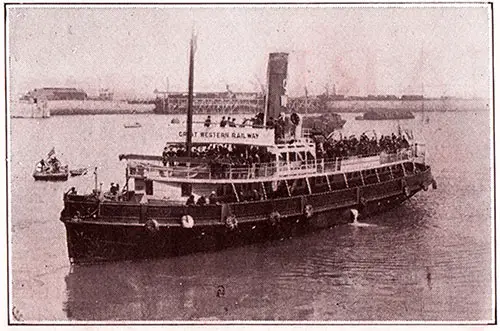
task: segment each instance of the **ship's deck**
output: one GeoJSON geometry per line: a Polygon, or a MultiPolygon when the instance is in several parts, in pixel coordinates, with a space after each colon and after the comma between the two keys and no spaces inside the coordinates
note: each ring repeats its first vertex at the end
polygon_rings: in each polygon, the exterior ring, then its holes
{"type": "Polygon", "coordinates": [[[313,160],[309,161],[283,162],[260,163],[249,166],[240,166],[232,164],[227,160],[219,160],[201,159],[188,161],[184,158],[171,158],[167,166],[163,165],[160,157],[150,157],[142,155],[128,156],[127,170],[130,178],[147,178],[151,180],[165,182],[214,183],[240,183],[260,181],[273,181],[284,178],[290,179],[314,176],[321,174],[327,175],[341,173],[346,173],[389,166],[393,164],[404,162],[415,162],[424,163],[423,156],[417,156],[411,148],[395,154],[380,154],[371,156],[313,160]]]}

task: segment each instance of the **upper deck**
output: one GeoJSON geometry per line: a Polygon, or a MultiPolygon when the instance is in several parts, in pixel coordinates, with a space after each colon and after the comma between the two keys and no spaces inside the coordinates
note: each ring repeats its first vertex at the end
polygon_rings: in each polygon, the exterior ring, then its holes
{"type": "Polygon", "coordinates": [[[165,182],[192,183],[242,183],[256,181],[272,181],[285,178],[290,179],[322,174],[344,173],[369,169],[375,169],[407,161],[425,163],[425,153],[415,147],[403,150],[395,154],[387,154],[383,153],[376,155],[361,157],[352,157],[329,159],[307,160],[303,161],[258,163],[245,166],[234,165],[228,160],[221,159],[217,160],[205,159],[169,158],[169,166],[163,166],[161,157],[157,156],[135,155],[124,155],[120,157],[128,160],[127,167],[128,176],[132,178],[146,178],[150,180],[165,182]]]}

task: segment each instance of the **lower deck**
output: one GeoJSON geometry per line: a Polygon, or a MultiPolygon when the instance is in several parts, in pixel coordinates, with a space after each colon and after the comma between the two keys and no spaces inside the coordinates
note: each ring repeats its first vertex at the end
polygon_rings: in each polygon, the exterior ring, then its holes
{"type": "Polygon", "coordinates": [[[436,186],[429,167],[422,171],[382,182],[305,195],[255,201],[225,203],[201,206],[185,206],[154,202],[139,204],[132,202],[113,202],[81,201],[86,197],[78,196],[78,202],[67,197],[61,219],[66,225],[69,258],[72,263],[82,263],[126,259],[137,259],[172,256],[204,251],[212,251],[246,244],[293,237],[337,225],[352,222],[358,214],[362,216],[383,211],[398,205],[421,190],[427,190],[429,185],[436,186]]]}
{"type": "Polygon", "coordinates": [[[91,222],[121,224],[144,224],[147,220],[154,219],[159,225],[182,226],[181,217],[188,215],[194,220],[194,226],[202,224],[218,224],[225,221],[228,216],[233,215],[241,222],[259,219],[267,219],[272,212],[277,212],[282,216],[292,216],[303,215],[307,205],[315,212],[333,209],[361,206],[372,201],[403,194],[408,197],[421,189],[425,189],[434,182],[429,166],[408,162],[393,170],[389,169],[387,173],[377,173],[367,174],[362,172],[346,174],[342,180],[335,177],[321,176],[311,177],[307,179],[295,180],[292,184],[285,180],[278,182],[275,186],[271,183],[261,186],[264,193],[259,200],[242,199],[237,190],[232,189],[227,195],[220,195],[217,203],[200,206],[196,205],[187,205],[156,199],[151,199],[142,204],[136,197],[125,201],[101,201],[92,196],[66,195],[65,200],[65,208],[61,214],[61,220],[68,221],[91,222]]]}

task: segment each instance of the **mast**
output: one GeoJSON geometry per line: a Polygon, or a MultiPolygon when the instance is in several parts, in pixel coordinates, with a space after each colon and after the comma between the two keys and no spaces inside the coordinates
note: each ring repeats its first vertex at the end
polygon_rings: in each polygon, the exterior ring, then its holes
{"type": "Polygon", "coordinates": [[[308,91],[306,86],[304,87],[305,93],[305,114],[308,114],[308,91]]]}
{"type": "Polygon", "coordinates": [[[424,54],[423,43],[421,47],[420,58],[420,69],[419,67],[420,74],[421,86],[421,90],[422,98],[421,103],[422,123],[425,123],[425,105],[424,86],[423,76],[424,64],[424,54]]]}
{"type": "Polygon", "coordinates": [[[186,145],[187,157],[191,157],[192,137],[192,126],[193,104],[193,87],[194,65],[194,59],[195,37],[193,33],[190,44],[189,74],[188,91],[188,98],[187,121],[187,126],[186,145]]]}

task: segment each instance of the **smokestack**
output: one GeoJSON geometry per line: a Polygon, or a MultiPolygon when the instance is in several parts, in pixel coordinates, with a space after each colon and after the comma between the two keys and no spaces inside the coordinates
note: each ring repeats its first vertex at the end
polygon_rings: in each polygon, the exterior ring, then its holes
{"type": "Polygon", "coordinates": [[[286,89],[287,79],[288,53],[269,53],[268,72],[268,88],[264,124],[271,116],[275,119],[286,109],[287,95],[286,89]]]}

